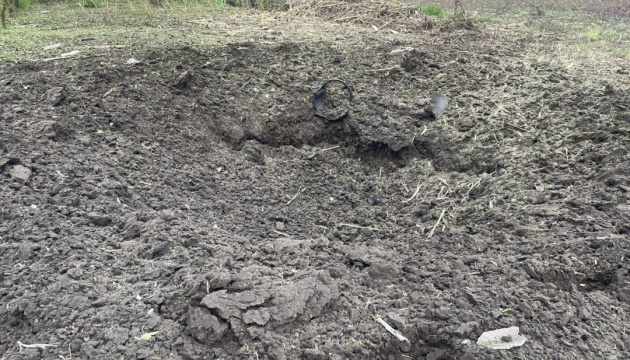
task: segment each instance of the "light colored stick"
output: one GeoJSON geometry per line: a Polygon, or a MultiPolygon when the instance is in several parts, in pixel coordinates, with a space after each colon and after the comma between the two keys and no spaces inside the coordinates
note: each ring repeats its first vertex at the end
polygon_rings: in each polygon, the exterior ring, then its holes
{"type": "Polygon", "coordinates": [[[351,224],[345,223],[340,223],[339,226],[346,227],[348,227],[360,229],[365,229],[375,231],[379,231],[382,229],[372,227],[368,227],[351,224]]]}
{"type": "Polygon", "coordinates": [[[411,201],[418,195],[421,186],[420,182],[412,196],[408,199],[407,200],[403,200],[402,203],[407,203],[411,201]]]}
{"type": "Polygon", "coordinates": [[[309,159],[313,158],[315,156],[319,153],[336,149],[340,147],[340,145],[336,145],[336,146],[329,147],[327,148],[319,149],[309,155],[308,156],[309,159]]]}
{"type": "Polygon", "coordinates": [[[427,238],[431,238],[433,235],[435,231],[435,230],[441,221],[445,213],[446,209],[443,209],[435,225],[434,225],[427,238]]]}
{"type": "Polygon", "coordinates": [[[387,71],[397,69],[401,67],[397,66],[394,66],[392,67],[383,68],[375,69],[370,69],[364,71],[366,72],[372,72],[387,71]]]}
{"type": "Polygon", "coordinates": [[[25,344],[19,341],[17,341],[18,346],[20,347],[20,352],[22,349],[23,348],[37,348],[45,350],[48,347],[55,347],[58,345],[50,344],[25,344]]]}
{"type": "Polygon", "coordinates": [[[299,189],[297,193],[286,203],[286,205],[290,205],[299,195],[301,193],[306,189],[302,188],[300,189],[299,189]]]}
{"type": "Polygon", "coordinates": [[[103,95],[103,98],[105,98],[109,95],[116,90],[116,87],[114,87],[112,88],[103,95]]]}
{"type": "Polygon", "coordinates": [[[379,317],[375,320],[384,326],[386,330],[396,337],[399,341],[405,341],[409,343],[409,340],[398,331],[385,322],[382,318],[379,317]]]}

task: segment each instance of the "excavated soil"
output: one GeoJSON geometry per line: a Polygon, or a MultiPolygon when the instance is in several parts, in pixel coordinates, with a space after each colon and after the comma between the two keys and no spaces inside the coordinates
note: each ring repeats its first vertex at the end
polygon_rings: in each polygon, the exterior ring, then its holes
{"type": "Polygon", "coordinates": [[[6,64],[0,74],[0,359],[630,359],[630,241],[630,91],[628,62],[559,61],[536,35],[509,36],[468,21],[432,22],[425,30],[399,35],[340,25],[311,29],[322,36],[304,40],[279,25],[262,38],[226,37],[215,45],[143,44],[54,61],[6,64]],[[313,115],[312,93],[329,78],[346,79],[355,90],[348,118],[331,124],[313,115]],[[474,343],[482,332],[517,325],[528,342],[510,350],[485,350],[474,343]],[[445,113],[437,121],[426,112],[434,91],[452,98],[445,113]],[[376,320],[381,318],[409,340],[401,342],[376,320]]]}

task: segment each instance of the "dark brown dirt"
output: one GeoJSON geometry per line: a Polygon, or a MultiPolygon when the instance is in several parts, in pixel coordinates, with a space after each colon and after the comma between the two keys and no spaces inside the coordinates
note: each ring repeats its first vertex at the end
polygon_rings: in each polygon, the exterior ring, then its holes
{"type": "Polygon", "coordinates": [[[0,72],[0,334],[0,358],[5,359],[501,359],[630,359],[629,205],[630,177],[630,94],[627,63],[566,64],[552,56],[535,53],[537,38],[496,38],[476,25],[445,23],[421,36],[301,42],[279,37],[267,42],[234,41],[220,47],[174,46],[135,51],[113,50],[108,57],[89,57],[5,66],[0,72]],[[311,94],[328,78],[344,78],[357,89],[349,119],[331,125],[313,116],[311,94]],[[520,348],[493,352],[474,345],[481,332],[517,325],[529,341],[520,348]],[[432,93],[438,91],[452,98],[444,115],[436,121],[426,113],[432,93]],[[411,342],[399,342],[375,320],[376,315],[399,329],[411,342]],[[22,344],[55,344],[45,349],[18,347],[22,344]],[[139,340],[143,333],[158,332],[151,340],[139,340]],[[132,55],[142,63],[125,64],[132,55]]]}

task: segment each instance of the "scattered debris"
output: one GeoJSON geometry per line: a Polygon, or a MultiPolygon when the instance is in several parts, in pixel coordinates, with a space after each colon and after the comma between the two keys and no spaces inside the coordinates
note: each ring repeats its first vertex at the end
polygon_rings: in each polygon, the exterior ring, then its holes
{"type": "Polygon", "coordinates": [[[68,58],[71,57],[78,55],[80,52],[79,50],[75,50],[65,53],[63,53],[57,57],[49,58],[42,60],[43,62],[51,61],[68,58]]]}
{"type": "Polygon", "coordinates": [[[106,92],[103,96],[103,98],[105,98],[118,89],[116,87],[112,87],[111,89],[106,92]]]}
{"type": "Polygon", "coordinates": [[[311,159],[313,158],[319,153],[336,149],[340,147],[340,145],[336,145],[336,146],[329,147],[327,148],[319,149],[309,155],[308,156],[309,159],[311,159]]]}
{"type": "Polygon", "coordinates": [[[353,224],[343,223],[341,223],[337,226],[342,227],[348,227],[352,228],[369,230],[376,231],[380,231],[381,229],[373,227],[361,226],[353,224]]]}
{"type": "Polygon", "coordinates": [[[385,322],[384,320],[380,318],[376,318],[376,321],[383,325],[387,331],[391,333],[393,335],[400,341],[404,341],[409,342],[409,340],[398,331],[385,322]]]}
{"type": "MultiPolygon", "coordinates": [[[[312,103],[316,114],[319,117],[332,122],[341,120],[348,116],[349,112],[348,108],[345,112],[344,112],[339,115],[333,116],[328,116],[324,114],[323,110],[324,104],[328,97],[326,96],[327,88],[328,84],[335,82],[341,83],[348,92],[348,105],[352,102],[353,98],[353,88],[346,82],[342,80],[338,79],[332,79],[327,81],[315,92],[312,103]]],[[[331,104],[333,108],[338,106],[336,104],[331,104]]]]}
{"type": "Polygon", "coordinates": [[[478,338],[477,343],[478,345],[492,349],[509,349],[521,346],[526,342],[526,338],[519,334],[519,327],[516,326],[512,327],[506,328],[485,332],[478,338]]]}
{"type": "Polygon", "coordinates": [[[55,347],[58,345],[52,344],[25,344],[19,341],[17,341],[17,343],[20,349],[21,352],[22,348],[36,348],[44,350],[49,347],[55,347]]]}
{"type": "Polygon", "coordinates": [[[427,237],[427,238],[431,238],[433,235],[437,227],[440,223],[442,221],[444,214],[445,216],[446,209],[443,209],[437,221],[431,230],[427,237]]]}
{"type": "Polygon", "coordinates": [[[43,50],[51,50],[59,48],[62,44],[61,43],[58,43],[54,44],[43,47],[43,50]]]}
{"type": "Polygon", "coordinates": [[[305,189],[306,188],[300,188],[296,194],[286,203],[287,206],[291,204],[305,189]]]}
{"type": "Polygon", "coordinates": [[[158,331],[154,332],[144,333],[142,336],[138,337],[134,337],[138,340],[142,340],[146,341],[151,340],[151,338],[159,333],[158,331]]]}
{"type": "Polygon", "coordinates": [[[443,114],[450,100],[450,98],[443,95],[439,93],[434,93],[431,98],[430,102],[431,106],[430,113],[437,119],[443,114]]]}

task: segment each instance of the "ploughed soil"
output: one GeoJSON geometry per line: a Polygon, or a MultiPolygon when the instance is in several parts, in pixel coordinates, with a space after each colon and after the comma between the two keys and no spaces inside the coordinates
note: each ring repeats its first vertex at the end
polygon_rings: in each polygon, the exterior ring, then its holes
{"type": "MultiPolygon", "coordinates": [[[[1,67],[0,80],[0,359],[630,359],[630,203],[630,67],[627,62],[604,59],[593,61],[559,51],[561,38],[491,28],[469,21],[410,20],[406,31],[374,31],[373,26],[331,24],[315,19],[275,19],[275,25],[261,25],[254,16],[181,25],[184,31],[226,31],[213,45],[138,43],[136,47],[86,47],[78,56],[52,61],[26,61],[1,67]],[[355,90],[346,119],[330,123],[313,115],[312,94],[329,78],[345,79],[355,90]],[[517,325],[528,342],[510,350],[489,350],[475,345],[482,332],[517,325]],[[436,120],[427,111],[434,91],[452,98],[444,114],[436,120]],[[408,341],[396,339],[377,319],[397,329],[408,341]]],[[[340,88],[330,88],[328,98],[346,107],[340,88]]],[[[107,45],[117,39],[96,39],[107,45]]]]}

